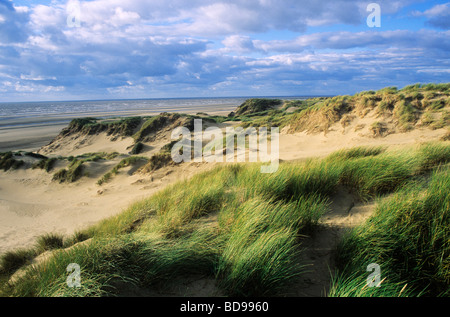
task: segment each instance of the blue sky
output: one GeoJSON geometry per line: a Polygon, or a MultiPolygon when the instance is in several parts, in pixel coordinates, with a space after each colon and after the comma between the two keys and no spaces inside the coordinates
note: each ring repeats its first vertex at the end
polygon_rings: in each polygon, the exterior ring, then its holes
{"type": "Polygon", "coordinates": [[[450,1],[391,0],[372,1],[334,0],[234,0],[230,1],[208,0],[120,0],[62,1],[0,0],[0,102],[17,101],[194,97],[315,95],[353,94],[359,91],[377,89],[387,86],[403,87],[410,83],[450,82],[450,1]],[[372,28],[367,25],[367,5],[373,2],[381,8],[381,26],[372,28]]]}

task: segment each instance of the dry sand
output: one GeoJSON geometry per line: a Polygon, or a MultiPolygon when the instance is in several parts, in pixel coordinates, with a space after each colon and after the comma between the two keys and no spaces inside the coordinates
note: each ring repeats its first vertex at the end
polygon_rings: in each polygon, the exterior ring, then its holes
{"type": "MultiPolygon", "coordinates": [[[[213,164],[187,163],[163,168],[151,174],[133,174],[134,168],[121,169],[119,174],[106,184],[100,186],[96,184],[97,180],[120,161],[120,157],[111,163],[90,162],[86,164],[89,175],[72,184],[59,184],[51,180],[52,174],[42,170],[20,169],[16,171],[0,172],[0,253],[21,247],[28,247],[34,245],[36,237],[45,233],[53,232],[69,235],[78,230],[121,212],[134,201],[147,197],[168,185],[213,167],[213,164]]],[[[280,137],[280,160],[289,161],[325,155],[338,149],[362,145],[382,145],[398,147],[439,139],[447,130],[416,129],[407,133],[394,134],[381,138],[372,138],[366,129],[354,129],[361,123],[356,121],[344,130],[339,123],[332,126],[330,132],[313,135],[302,133],[288,135],[282,133],[280,137]]],[[[130,138],[112,142],[104,135],[90,137],[82,146],[68,143],[53,155],[78,155],[84,153],[101,151],[127,153],[132,142],[130,138]]],[[[147,144],[148,152],[144,155],[150,155],[166,143],[168,139],[160,139],[156,144],[147,144]]],[[[34,135],[38,135],[38,128],[48,132],[57,127],[36,127],[34,135]]],[[[28,133],[34,134],[31,129],[28,133]]],[[[353,222],[357,218],[351,218],[353,222]]]]}

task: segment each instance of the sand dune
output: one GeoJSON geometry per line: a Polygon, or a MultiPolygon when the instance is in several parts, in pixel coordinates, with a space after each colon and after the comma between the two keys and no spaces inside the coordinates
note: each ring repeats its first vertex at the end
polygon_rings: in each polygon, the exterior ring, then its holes
{"type": "MultiPolygon", "coordinates": [[[[213,167],[213,164],[201,163],[185,163],[174,166],[168,166],[151,173],[132,173],[131,167],[121,169],[118,175],[109,182],[100,186],[96,184],[98,179],[120,161],[120,156],[113,161],[90,162],[86,163],[85,170],[88,174],[75,183],[62,184],[52,181],[52,174],[39,169],[21,169],[14,171],[0,172],[0,213],[2,220],[0,224],[0,253],[20,247],[27,247],[34,244],[36,237],[45,233],[54,232],[67,235],[121,212],[133,202],[148,196],[172,183],[213,167]]],[[[327,133],[309,134],[305,132],[292,134],[281,133],[280,138],[280,159],[286,161],[295,160],[326,155],[339,149],[363,145],[385,145],[389,147],[399,147],[438,139],[446,133],[446,129],[435,129],[418,128],[405,133],[394,133],[382,138],[374,138],[365,128],[360,128],[363,123],[367,127],[373,119],[368,116],[363,119],[354,121],[344,129],[340,123],[333,124],[327,133]]],[[[123,138],[113,141],[105,134],[88,136],[82,141],[68,138],[51,152],[44,149],[40,152],[47,155],[77,155],[93,152],[118,152],[127,155],[133,142],[132,138],[123,138]]],[[[150,157],[171,139],[167,134],[152,142],[145,143],[145,151],[142,155],[150,157]]]]}

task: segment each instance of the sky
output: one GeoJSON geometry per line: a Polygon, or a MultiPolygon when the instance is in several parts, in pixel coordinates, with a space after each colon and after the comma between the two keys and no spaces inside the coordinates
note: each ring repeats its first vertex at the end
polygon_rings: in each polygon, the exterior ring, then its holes
{"type": "Polygon", "coordinates": [[[338,0],[127,0],[60,1],[56,0],[0,0],[0,102],[66,100],[255,96],[300,96],[353,94],[365,90],[375,90],[390,86],[403,87],[414,83],[450,82],[450,1],[395,0],[366,1],[338,0]],[[378,6],[380,14],[378,19],[376,10],[367,8],[372,2],[378,6]]]}

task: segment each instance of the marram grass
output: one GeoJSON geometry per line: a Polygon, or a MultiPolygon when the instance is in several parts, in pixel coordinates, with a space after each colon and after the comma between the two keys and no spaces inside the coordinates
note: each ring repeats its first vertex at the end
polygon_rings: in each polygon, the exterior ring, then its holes
{"type": "Polygon", "coordinates": [[[121,296],[121,285],[158,290],[184,276],[200,274],[216,280],[216,286],[224,295],[239,296],[277,296],[287,293],[293,285],[300,282],[304,264],[299,261],[301,249],[300,237],[313,231],[320,223],[321,216],[328,211],[333,195],[339,186],[347,186],[364,199],[377,199],[378,203],[375,214],[359,227],[350,232],[341,242],[337,251],[338,272],[333,278],[329,296],[448,296],[450,280],[449,206],[450,178],[448,167],[450,155],[448,142],[427,144],[404,151],[388,151],[383,148],[355,148],[337,152],[324,159],[313,159],[296,163],[282,163],[276,174],[261,174],[258,164],[224,165],[168,187],[156,194],[132,205],[123,212],[64,240],[64,245],[58,249],[45,261],[32,266],[26,266],[30,259],[43,251],[39,249],[13,252],[1,257],[3,282],[24,264],[24,275],[0,287],[1,296],[121,296]],[[365,282],[367,275],[366,268],[371,262],[381,265],[383,282],[381,288],[368,288],[365,282]],[[78,263],[81,268],[82,288],[68,288],[66,266],[71,263],[78,263]]]}

